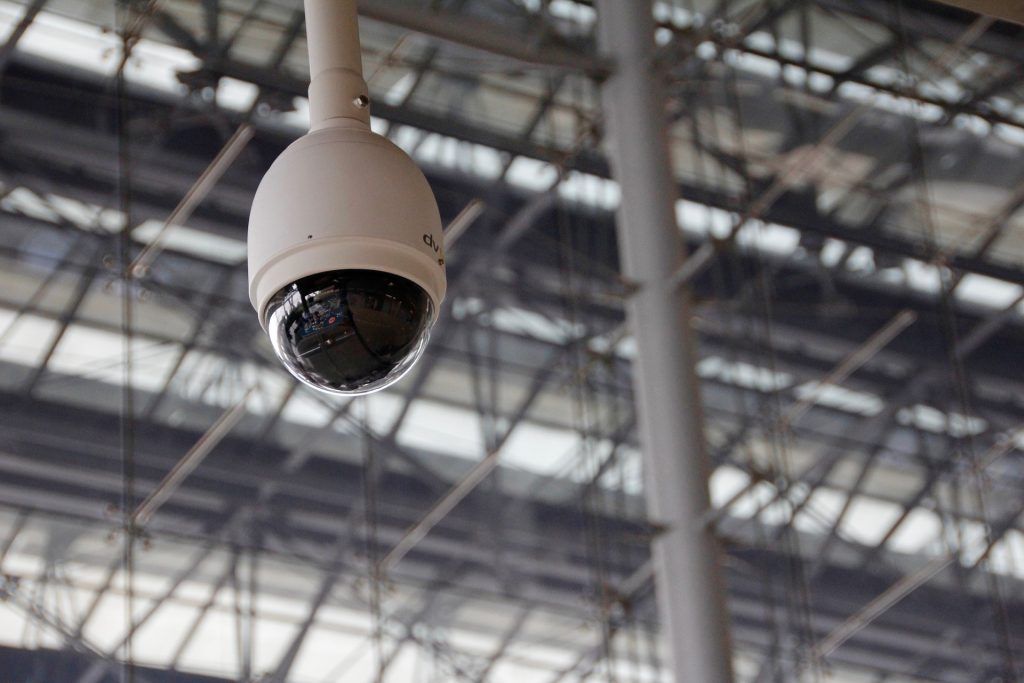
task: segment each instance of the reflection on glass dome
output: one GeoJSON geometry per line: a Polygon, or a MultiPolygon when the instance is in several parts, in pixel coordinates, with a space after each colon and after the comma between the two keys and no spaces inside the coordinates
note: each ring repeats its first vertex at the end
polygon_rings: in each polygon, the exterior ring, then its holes
{"type": "Polygon", "coordinates": [[[420,286],[400,276],[372,270],[340,270],[303,278],[278,292],[271,300],[267,308],[268,329],[275,352],[293,375],[312,387],[334,393],[351,395],[370,393],[394,383],[412,367],[425,348],[433,315],[431,299],[420,286]]]}

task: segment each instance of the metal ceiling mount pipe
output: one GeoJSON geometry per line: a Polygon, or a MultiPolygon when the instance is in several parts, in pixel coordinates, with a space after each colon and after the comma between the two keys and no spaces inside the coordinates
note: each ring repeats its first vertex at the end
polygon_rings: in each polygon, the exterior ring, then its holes
{"type": "Polygon", "coordinates": [[[342,118],[355,119],[369,126],[369,98],[367,85],[363,79],[361,50],[357,9],[357,0],[304,0],[304,5],[310,72],[309,94],[311,130],[321,128],[329,119],[342,118]]]}
{"type": "Polygon", "coordinates": [[[627,314],[638,345],[633,378],[645,475],[648,514],[652,522],[665,530],[652,543],[657,598],[661,623],[676,683],[726,683],[732,681],[730,648],[718,543],[702,520],[709,508],[708,477],[710,469],[702,429],[702,415],[694,366],[695,353],[688,289],[676,286],[671,276],[684,260],[684,246],[675,215],[676,188],[668,154],[664,84],[654,64],[654,26],[651,3],[597,0],[599,48],[615,61],[615,70],[602,86],[602,100],[612,172],[621,186],[621,203],[616,215],[622,274],[640,287],[627,304],[627,314]]]}

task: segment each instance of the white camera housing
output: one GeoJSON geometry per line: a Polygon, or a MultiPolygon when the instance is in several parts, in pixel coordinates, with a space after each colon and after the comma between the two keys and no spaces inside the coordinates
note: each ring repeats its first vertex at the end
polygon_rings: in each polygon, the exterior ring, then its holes
{"type": "Polygon", "coordinates": [[[272,165],[257,189],[250,216],[248,239],[250,300],[267,330],[266,307],[274,293],[304,277],[330,271],[357,269],[382,271],[403,277],[422,287],[430,297],[436,317],[446,290],[442,226],[436,203],[425,177],[404,151],[359,123],[337,118],[337,123],[314,130],[291,144],[272,165]]]}
{"type": "Polygon", "coordinates": [[[424,175],[402,150],[369,129],[369,96],[361,72],[356,0],[304,0],[311,79],[309,91],[311,132],[291,144],[274,162],[257,189],[250,214],[248,240],[249,296],[280,360],[295,377],[318,390],[347,395],[365,394],[386,387],[404,375],[422,354],[446,291],[443,233],[436,202],[424,175]]]}

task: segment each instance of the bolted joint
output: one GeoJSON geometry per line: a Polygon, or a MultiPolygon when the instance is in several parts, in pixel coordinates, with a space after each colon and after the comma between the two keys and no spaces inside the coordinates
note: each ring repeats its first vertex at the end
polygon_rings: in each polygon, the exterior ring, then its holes
{"type": "Polygon", "coordinates": [[[311,131],[331,124],[331,119],[353,119],[369,126],[369,98],[367,86],[361,75],[352,70],[343,68],[333,68],[319,72],[310,83],[309,92],[311,131]]]}

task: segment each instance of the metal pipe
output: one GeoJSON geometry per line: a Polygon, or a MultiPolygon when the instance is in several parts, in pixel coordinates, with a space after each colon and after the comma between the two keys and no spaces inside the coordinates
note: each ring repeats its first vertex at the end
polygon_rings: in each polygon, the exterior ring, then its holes
{"type": "Polygon", "coordinates": [[[675,683],[725,683],[732,680],[730,648],[718,543],[702,520],[709,508],[708,479],[710,468],[702,431],[702,414],[694,365],[695,354],[688,289],[674,284],[671,277],[684,260],[683,240],[676,224],[674,205],[677,192],[669,161],[663,79],[654,62],[654,25],[651,3],[598,0],[598,43],[602,52],[616,60],[616,70],[601,86],[611,169],[621,186],[622,196],[617,218],[622,274],[640,287],[627,301],[627,314],[638,344],[633,379],[645,473],[647,506],[650,522],[666,530],[652,541],[652,555],[660,618],[675,683]]]}
{"type": "Polygon", "coordinates": [[[378,566],[382,575],[392,568],[438,523],[481,482],[493,471],[498,464],[501,452],[499,448],[477,463],[464,478],[460,481],[425,514],[422,519],[410,528],[388,554],[380,562],[378,566]]]}
{"type": "Polygon", "coordinates": [[[814,389],[787,409],[780,418],[781,428],[788,428],[807,412],[819,398],[824,390],[830,387],[841,385],[850,375],[876,356],[894,339],[917,320],[917,313],[909,309],[903,309],[882,328],[874,334],[869,339],[847,356],[831,371],[815,385],[814,389]]]}
{"type": "Polygon", "coordinates": [[[214,159],[198,178],[165,221],[157,233],[131,264],[129,271],[133,277],[142,277],[146,276],[152,263],[163,249],[163,244],[167,235],[174,227],[188,221],[194,211],[202,202],[227,170],[234,162],[254,135],[254,127],[247,122],[241,124],[214,159]]]}
{"type": "Polygon", "coordinates": [[[304,0],[305,18],[311,80],[332,69],[344,69],[352,71],[362,77],[361,48],[358,27],[357,0],[304,0]]]}
{"type": "Polygon", "coordinates": [[[954,554],[933,559],[917,571],[902,578],[856,613],[838,626],[815,647],[815,657],[826,658],[845,642],[915,590],[926,583],[956,560],[954,554]]]}
{"type": "Polygon", "coordinates": [[[466,205],[444,230],[444,239],[446,249],[451,249],[455,242],[462,237],[462,236],[487,207],[486,203],[482,199],[474,198],[466,205]]]}
{"type": "Polygon", "coordinates": [[[153,515],[177,489],[189,474],[194,471],[208,455],[245,415],[248,400],[255,389],[254,386],[249,388],[236,404],[224,412],[212,426],[203,434],[186,454],[169,472],[132,515],[131,524],[132,528],[145,526],[153,515]]]}
{"type": "Polygon", "coordinates": [[[309,104],[312,131],[324,126],[356,121],[369,126],[369,100],[368,89],[363,77],[357,6],[357,0],[304,0],[307,40],[310,68],[309,104]]]}

